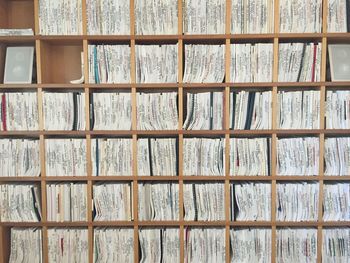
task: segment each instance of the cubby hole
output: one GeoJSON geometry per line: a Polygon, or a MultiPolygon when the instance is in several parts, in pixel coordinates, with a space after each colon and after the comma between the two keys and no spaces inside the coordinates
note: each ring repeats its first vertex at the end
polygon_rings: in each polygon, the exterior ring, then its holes
{"type": "Polygon", "coordinates": [[[34,30],[35,25],[34,18],[34,2],[36,1],[30,0],[0,0],[0,28],[9,29],[28,29],[30,28],[34,30]]]}

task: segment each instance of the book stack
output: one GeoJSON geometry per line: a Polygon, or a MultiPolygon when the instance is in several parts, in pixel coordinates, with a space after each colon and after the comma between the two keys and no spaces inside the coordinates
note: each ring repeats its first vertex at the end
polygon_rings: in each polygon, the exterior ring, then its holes
{"type": "Polygon", "coordinates": [[[326,128],[331,129],[350,129],[350,90],[328,90],[326,93],[326,110],[325,112],[326,128]]]}
{"type": "Polygon", "coordinates": [[[326,138],[325,141],[324,157],[325,161],[325,170],[324,174],[330,176],[346,176],[350,174],[350,158],[349,154],[350,150],[350,137],[341,137],[337,138],[326,138]]]}
{"type": "Polygon", "coordinates": [[[0,131],[20,131],[39,130],[39,118],[38,107],[37,94],[34,92],[6,92],[4,93],[0,92],[0,131]]]}

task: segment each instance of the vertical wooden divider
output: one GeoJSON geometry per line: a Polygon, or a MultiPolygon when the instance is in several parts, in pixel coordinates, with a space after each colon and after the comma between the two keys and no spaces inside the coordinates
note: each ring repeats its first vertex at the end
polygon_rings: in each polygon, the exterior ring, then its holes
{"type": "Polygon", "coordinates": [[[88,254],[88,259],[90,263],[94,262],[93,261],[93,251],[94,245],[93,230],[94,232],[92,220],[93,221],[92,215],[93,207],[93,202],[92,193],[93,189],[92,178],[91,179],[92,173],[91,146],[91,136],[89,132],[90,128],[90,115],[89,94],[90,92],[88,83],[89,77],[88,62],[89,64],[88,55],[88,41],[86,37],[87,33],[87,13],[86,0],[82,0],[82,33],[84,37],[83,40],[83,45],[84,75],[84,83],[85,105],[85,121],[86,125],[85,129],[87,132],[85,140],[86,140],[86,157],[87,165],[86,169],[87,173],[87,211],[88,233],[88,245],[89,249],[88,254]]]}
{"type": "MultiPolygon", "coordinates": [[[[224,124],[223,122],[225,133],[225,156],[224,164],[225,182],[225,224],[225,247],[226,263],[230,263],[230,148],[229,119],[230,113],[229,109],[230,101],[229,103],[230,95],[230,88],[229,84],[225,87],[224,96],[224,124]]],[[[225,83],[230,83],[231,79],[230,74],[231,54],[230,49],[231,39],[230,41],[231,27],[231,0],[226,0],[226,8],[225,31],[225,37],[226,35],[225,44],[225,83]]]]}
{"type": "MultiPolygon", "coordinates": [[[[272,127],[271,150],[271,159],[270,157],[271,165],[270,163],[271,171],[271,175],[273,178],[271,181],[271,231],[271,262],[275,263],[277,254],[276,247],[276,237],[277,233],[276,224],[276,210],[277,188],[277,183],[276,179],[277,171],[277,136],[276,132],[277,126],[277,94],[278,88],[275,84],[272,89],[272,127]]],[[[279,0],[275,0],[274,5],[274,29],[273,50],[273,81],[274,83],[278,82],[279,44],[279,40],[278,36],[279,30],[279,0]]]]}
{"type": "MultiPolygon", "coordinates": [[[[324,84],[320,88],[320,126],[321,132],[319,136],[319,193],[318,216],[317,241],[317,262],[322,263],[322,249],[323,209],[323,195],[324,183],[323,179],[324,175],[324,148],[325,136],[324,132],[325,126],[325,110],[326,102],[325,104],[326,94],[326,88],[324,84]]],[[[323,0],[322,30],[323,35],[322,40],[321,68],[321,82],[326,82],[327,48],[327,39],[326,34],[328,30],[327,28],[328,6],[328,0],[323,0]]]]}
{"type": "Polygon", "coordinates": [[[130,30],[131,40],[130,44],[131,50],[131,65],[130,69],[131,83],[131,91],[132,113],[132,149],[133,163],[132,167],[133,175],[133,189],[132,193],[133,203],[134,227],[134,261],[135,263],[139,262],[138,239],[138,233],[139,229],[138,222],[139,224],[138,217],[138,174],[137,151],[137,105],[136,82],[136,59],[135,36],[135,19],[134,4],[134,0],[130,0],[130,30]]]}
{"type": "Polygon", "coordinates": [[[179,223],[180,257],[180,262],[183,263],[185,254],[185,239],[183,202],[183,134],[181,133],[184,117],[184,102],[183,78],[183,41],[181,38],[183,31],[183,19],[182,0],[178,0],[178,54],[178,112],[179,116],[178,131],[178,173],[179,195],[179,223]]]}
{"type": "MultiPolygon", "coordinates": [[[[46,185],[46,177],[45,152],[45,138],[43,134],[40,134],[39,139],[40,148],[39,151],[40,159],[41,179],[40,183],[41,189],[41,202],[42,216],[41,220],[42,226],[42,254],[43,262],[48,262],[48,229],[46,225],[47,221],[47,208],[46,185]]],[[[37,82],[38,86],[37,90],[38,102],[39,128],[40,133],[44,130],[43,107],[43,94],[42,87],[43,79],[42,54],[41,54],[43,47],[40,39],[35,41],[36,62],[37,70],[37,82]]],[[[35,34],[38,35],[40,34],[39,23],[39,0],[34,0],[34,8],[35,34]]]]}

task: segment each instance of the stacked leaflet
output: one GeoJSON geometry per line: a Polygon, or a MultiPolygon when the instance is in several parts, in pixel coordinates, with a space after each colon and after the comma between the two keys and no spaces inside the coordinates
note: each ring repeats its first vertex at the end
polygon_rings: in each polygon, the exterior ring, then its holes
{"type": "Polygon", "coordinates": [[[84,93],[76,92],[61,93],[57,92],[43,92],[43,104],[44,126],[44,130],[85,130],[85,97],[84,93]]]}
{"type": "MultiPolygon", "coordinates": [[[[276,247],[277,253],[276,258],[276,262],[292,263],[299,262],[316,262],[317,256],[317,229],[309,228],[283,228],[281,229],[277,229],[276,238],[276,247]]],[[[326,260],[321,262],[327,262],[326,260]]]]}
{"type": "Polygon", "coordinates": [[[248,130],[256,130],[271,129],[272,125],[272,91],[265,91],[261,92],[255,91],[248,92],[243,90],[238,92],[230,92],[230,119],[229,121],[230,129],[241,130],[243,129],[248,130]]]}
{"type": "Polygon", "coordinates": [[[0,29],[0,36],[33,36],[34,34],[33,30],[32,28],[16,29],[13,28],[9,29],[2,29],[4,28],[0,29]]]}
{"type": "Polygon", "coordinates": [[[231,33],[236,34],[256,34],[273,33],[274,29],[274,0],[232,0],[231,5],[231,33]]]}
{"type": "Polygon", "coordinates": [[[48,256],[49,262],[88,262],[88,252],[89,248],[88,239],[88,229],[80,228],[51,228],[47,230],[48,234],[48,256]]]}
{"type": "Polygon", "coordinates": [[[350,137],[341,137],[337,138],[325,138],[325,148],[324,152],[325,164],[325,170],[324,174],[331,176],[346,176],[350,175],[350,154],[349,156],[350,148],[350,137]]]}
{"type": "Polygon", "coordinates": [[[277,183],[277,202],[276,206],[277,213],[276,217],[278,221],[292,221],[296,222],[305,221],[317,221],[318,217],[319,186],[319,183],[309,183],[304,182],[300,183],[277,183]]]}
{"type": "Polygon", "coordinates": [[[2,184],[0,187],[0,221],[5,222],[39,222],[41,219],[41,200],[40,191],[37,185],[31,184],[2,184]]]}
{"type": "Polygon", "coordinates": [[[324,184],[323,195],[323,221],[350,221],[350,183],[334,183],[332,184],[328,183],[324,184]]]}
{"type": "Polygon", "coordinates": [[[146,93],[142,92],[137,92],[137,130],[178,130],[178,119],[177,92],[146,93]]]}
{"type": "Polygon", "coordinates": [[[86,148],[85,139],[45,139],[45,150],[46,172],[46,176],[86,176],[87,172],[87,165],[86,148]]]}
{"type": "Polygon", "coordinates": [[[222,138],[213,139],[207,138],[184,138],[183,143],[183,161],[184,159],[183,168],[183,175],[197,176],[195,175],[217,176],[224,175],[225,146],[225,140],[222,138]]]}
{"type": "Polygon", "coordinates": [[[288,175],[311,176],[319,174],[319,139],[316,137],[306,137],[302,138],[285,138],[277,140],[277,175],[283,175],[290,176],[288,175]]]}
{"type": "Polygon", "coordinates": [[[272,236],[271,233],[271,229],[259,228],[250,228],[248,229],[244,228],[239,229],[230,229],[231,250],[232,254],[231,263],[239,262],[242,263],[250,263],[254,262],[267,263],[271,263],[271,240],[272,236]]]}
{"type": "Polygon", "coordinates": [[[10,237],[11,241],[9,263],[26,262],[30,262],[41,263],[43,262],[42,247],[42,230],[39,228],[22,228],[12,227],[10,237]]]}
{"type": "Polygon", "coordinates": [[[180,246],[179,229],[175,228],[143,228],[139,230],[140,257],[140,262],[148,263],[155,262],[166,262],[173,263],[180,262],[180,246]]]}
{"type": "Polygon", "coordinates": [[[131,80],[130,75],[131,70],[130,69],[130,45],[89,45],[88,48],[89,74],[89,83],[98,84],[103,83],[101,84],[107,83],[109,84],[130,83],[131,80]]]}
{"type": "Polygon", "coordinates": [[[154,221],[175,220],[179,220],[179,185],[176,183],[138,183],[138,216],[139,220],[143,220],[147,221],[151,220],[154,221]]]}
{"type": "Polygon", "coordinates": [[[40,176],[41,169],[39,151],[39,140],[19,139],[0,139],[0,168],[0,177],[15,177],[20,176],[35,177],[40,176]]]}
{"type": "Polygon", "coordinates": [[[130,1],[120,0],[86,0],[87,26],[87,33],[90,35],[126,35],[130,34],[130,1]]]}
{"type": "Polygon", "coordinates": [[[132,197],[133,181],[128,183],[111,183],[95,184],[93,187],[93,193],[94,215],[95,213],[94,221],[129,221],[133,219],[133,201],[132,197]]]}
{"type": "Polygon", "coordinates": [[[94,242],[93,257],[95,263],[110,262],[134,263],[134,230],[129,228],[94,228],[94,242]]]}
{"type": "Polygon", "coordinates": [[[136,45],[135,49],[136,55],[136,83],[177,83],[178,79],[178,44],[172,45],[166,44],[161,45],[136,45]]]}
{"type": "Polygon", "coordinates": [[[328,229],[323,229],[322,235],[323,239],[322,250],[322,258],[323,262],[327,262],[348,263],[350,256],[350,228],[330,228],[328,229]]]}
{"type": "Polygon", "coordinates": [[[338,90],[334,91],[329,89],[326,94],[326,110],[325,114],[326,126],[327,129],[350,129],[350,90],[338,90]]]}
{"type": "Polygon", "coordinates": [[[138,150],[137,155],[138,175],[141,176],[176,176],[178,173],[178,138],[141,138],[137,140],[138,150]]]}
{"type": "Polygon", "coordinates": [[[271,150],[270,152],[271,145],[270,138],[230,138],[230,175],[239,176],[268,176],[270,173],[270,158],[271,150]]]}
{"type": "Polygon", "coordinates": [[[185,54],[184,52],[185,59],[183,79],[183,83],[222,83],[224,79],[225,73],[225,45],[207,45],[193,44],[185,45],[185,54]]]}
{"type": "Polygon", "coordinates": [[[320,91],[310,90],[308,91],[293,91],[289,92],[281,91],[278,92],[278,103],[279,107],[278,116],[278,125],[280,129],[318,129],[320,122],[320,91]]]}
{"type": "Polygon", "coordinates": [[[271,221],[271,184],[267,183],[252,183],[242,182],[244,183],[230,184],[231,202],[231,220],[242,221],[271,221]],[[237,207],[237,209],[234,208],[237,207]]]}
{"type": "Polygon", "coordinates": [[[90,129],[95,130],[131,130],[131,116],[132,118],[131,94],[124,92],[114,92],[116,93],[108,92],[102,92],[104,93],[94,92],[90,97],[90,129]]]}
{"type": "Polygon", "coordinates": [[[0,131],[7,131],[26,130],[26,131],[39,129],[37,93],[33,92],[8,92],[4,93],[0,92],[0,131]]]}
{"type": "Polygon", "coordinates": [[[132,139],[124,138],[97,138],[91,140],[91,150],[92,172],[92,176],[132,176],[132,163],[133,159],[132,154],[132,139]]]}
{"type": "Polygon", "coordinates": [[[42,35],[82,35],[82,1],[78,0],[39,0],[39,33],[42,35]]]}
{"type": "Polygon", "coordinates": [[[136,20],[135,31],[137,35],[174,35],[178,33],[178,1],[150,0],[136,0],[134,5],[135,19],[136,20]]]}
{"type": "Polygon", "coordinates": [[[328,4],[327,25],[327,32],[347,33],[350,28],[350,5],[349,0],[328,0],[328,4]]]}
{"type": "Polygon", "coordinates": [[[303,0],[292,0],[294,1],[286,0],[279,0],[279,9],[280,15],[279,19],[280,29],[280,33],[320,33],[322,29],[322,0],[315,0],[311,1],[303,0]]]}
{"type": "Polygon", "coordinates": [[[221,130],[223,127],[223,111],[224,99],[223,92],[219,91],[220,92],[201,92],[197,93],[191,92],[187,93],[187,112],[186,119],[184,123],[183,128],[189,130],[221,130]]]}
{"type": "Polygon", "coordinates": [[[187,228],[185,231],[185,258],[184,263],[198,262],[225,262],[225,228],[187,228]]]}
{"type": "Polygon", "coordinates": [[[280,82],[315,82],[320,81],[321,55],[322,44],[320,43],[279,43],[279,57],[278,80],[280,82]]]}
{"type": "Polygon", "coordinates": [[[224,183],[191,183],[183,185],[184,215],[184,220],[193,221],[216,221],[225,220],[225,187],[224,183]]]}
{"type": "Polygon", "coordinates": [[[273,44],[267,43],[259,43],[255,44],[247,43],[242,44],[231,44],[231,67],[230,65],[231,82],[237,83],[256,82],[272,82],[273,64],[273,44]]]}
{"type": "Polygon", "coordinates": [[[86,183],[63,183],[61,184],[48,184],[46,189],[47,203],[47,220],[50,221],[62,222],[85,221],[87,220],[87,187],[86,183]]]}
{"type": "Polygon", "coordinates": [[[225,34],[225,19],[226,15],[225,12],[226,7],[225,0],[183,0],[183,30],[184,34],[225,34]]]}

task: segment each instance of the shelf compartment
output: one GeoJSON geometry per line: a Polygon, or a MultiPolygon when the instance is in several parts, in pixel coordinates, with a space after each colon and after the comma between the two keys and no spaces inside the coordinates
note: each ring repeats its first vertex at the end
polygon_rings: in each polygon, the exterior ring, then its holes
{"type": "Polygon", "coordinates": [[[26,29],[30,28],[34,30],[34,24],[35,26],[34,17],[34,1],[24,0],[18,0],[14,1],[8,0],[0,0],[0,28],[11,29],[26,29]]]}
{"type": "MultiPolygon", "coordinates": [[[[83,50],[83,45],[82,41],[78,40],[73,40],[68,42],[56,41],[41,41],[41,65],[46,65],[46,67],[42,67],[42,83],[47,84],[47,83],[54,84],[69,84],[71,80],[80,79],[82,75],[81,68],[81,53],[83,50]]],[[[72,85],[73,88],[77,85],[72,85]]]]}

